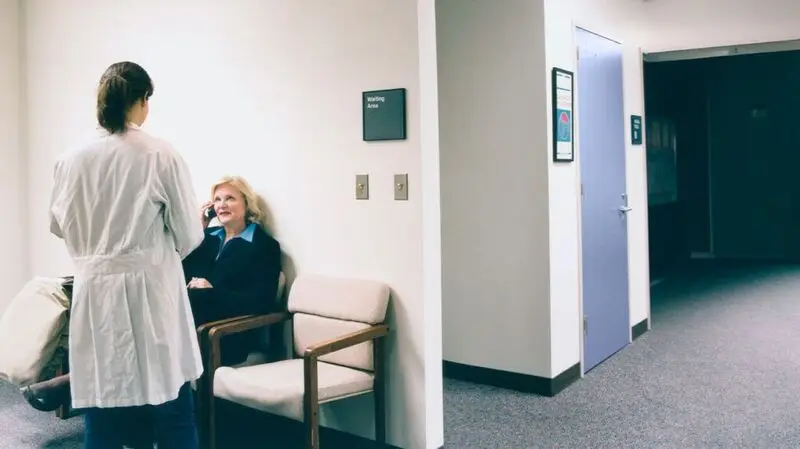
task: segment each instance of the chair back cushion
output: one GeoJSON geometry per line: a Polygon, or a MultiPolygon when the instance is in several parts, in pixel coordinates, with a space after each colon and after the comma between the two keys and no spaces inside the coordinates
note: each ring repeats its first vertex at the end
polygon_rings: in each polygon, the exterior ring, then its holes
{"type": "MultiPolygon", "coordinates": [[[[303,275],[296,279],[290,290],[288,308],[293,314],[294,346],[297,355],[302,355],[308,347],[368,328],[373,325],[384,322],[389,301],[390,289],[386,284],[368,280],[335,278],[313,275],[303,275]]],[[[368,371],[373,370],[373,344],[369,341],[320,357],[321,361],[368,371]]]]}
{"type": "Polygon", "coordinates": [[[371,325],[381,323],[385,320],[390,293],[389,288],[386,284],[370,280],[337,278],[314,275],[303,275],[297,277],[290,290],[288,308],[291,313],[303,313],[337,319],[365,323],[371,325]]]}

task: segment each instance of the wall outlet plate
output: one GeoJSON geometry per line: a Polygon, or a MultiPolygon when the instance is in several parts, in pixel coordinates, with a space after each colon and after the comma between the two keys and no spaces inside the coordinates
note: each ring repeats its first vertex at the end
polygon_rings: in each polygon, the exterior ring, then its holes
{"type": "Polygon", "coordinates": [[[358,200],[369,200],[369,174],[356,174],[355,187],[355,198],[358,200]]]}
{"type": "Polygon", "coordinates": [[[394,174],[394,199],[404,201],[408,200],[408,174],[394,174]]]}

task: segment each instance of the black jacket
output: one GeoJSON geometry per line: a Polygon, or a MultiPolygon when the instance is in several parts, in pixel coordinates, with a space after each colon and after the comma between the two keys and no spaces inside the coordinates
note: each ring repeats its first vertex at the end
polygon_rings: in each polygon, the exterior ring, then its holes
{"type": "MultiPolygon", "coordinates": [[[[207,228],[204,239],[200,246],[182,261],[187,284],[193,277],[206,278],[214,288],[204,289],[188,289],[196,326],[209,322],[249,314],[261,314],[274,312],[278,306],[275,302],[281,268],[282,254],[280,244],[258,225],[250,225],[250,229],[230,241],[222,247],[225,238],[224,229],[219,227],[207,228]]],[[[223,355],[226,363],[233,363],[247,355],[252,345],[252,335],[246,338],[229,337],[223,346],[223,355]]]]}

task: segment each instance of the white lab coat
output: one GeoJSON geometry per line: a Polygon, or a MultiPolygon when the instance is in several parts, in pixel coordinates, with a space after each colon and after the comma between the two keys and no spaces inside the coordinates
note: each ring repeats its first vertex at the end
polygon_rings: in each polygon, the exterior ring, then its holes
{"type": "Polygon", "coordinates": [[[183,273],[181,260],[200,244],[204,236],[189,171],[183,159],[166,143],[134,126],[123,135],[110,135],[102,130],[88,143],[66,154],[56,162],[50,212],[52,233],[64,239],[76,269],[70,318],[69,351],[73,408],[156,405],[175,399],[182,385],[199,377],[203,369],[183,273]]]}

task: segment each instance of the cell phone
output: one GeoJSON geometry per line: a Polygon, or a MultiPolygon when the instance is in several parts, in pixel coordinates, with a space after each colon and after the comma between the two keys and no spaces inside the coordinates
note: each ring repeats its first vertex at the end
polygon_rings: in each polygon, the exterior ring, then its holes
{"type": "Polygon", "coordinates": [[[213,206],[206,209],[205,214],[208,219],[212,219],[217,216],[214,208],[213,206]]]}

